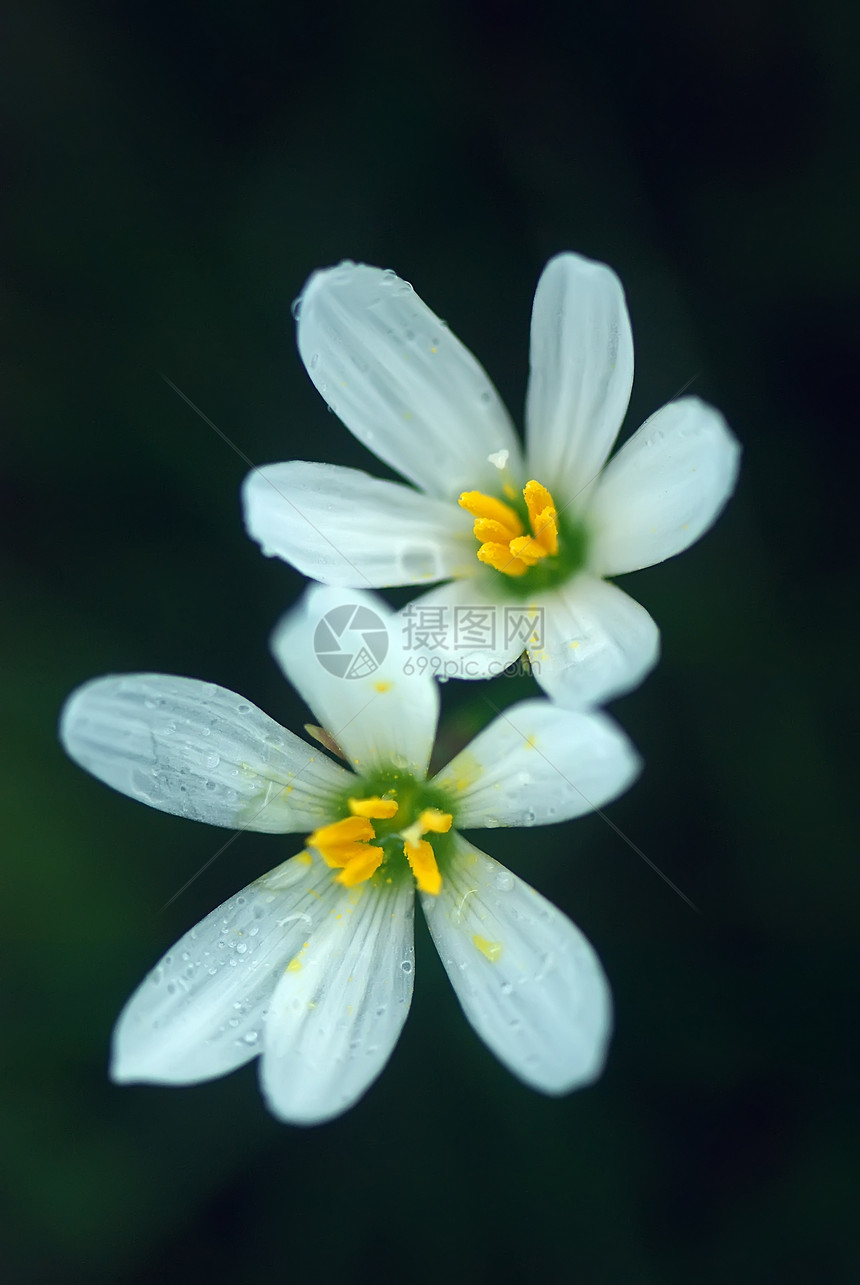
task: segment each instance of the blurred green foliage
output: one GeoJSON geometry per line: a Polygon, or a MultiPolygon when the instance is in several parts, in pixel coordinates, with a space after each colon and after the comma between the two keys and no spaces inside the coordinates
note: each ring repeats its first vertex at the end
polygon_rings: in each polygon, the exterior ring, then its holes
{"type": "MultiPolygon", "coordinates": [[[[8,1219],[0,1247],[14,1281],[248,1279],[512,1282],[847,1282],[856,1279],[856,1155],[857,855],[849,695],[856,667],[855,505],[858,240],[848,157],[856,127],[856,10],[833,2],[559,6],[326,7],[187,3],[36,3],[9,10],[2,89],[6,126],[4,364],[10,411],[2,484],[4,635],[5,1063],[2,1115],[8,1219]],[[567,910],[598,947],[616,992],[617,1030],[607,1074],[596,1087],[561,1101],[544,1100],[511,1080],[467,1029],[425,934],[419,936],[417,993],[405,1034],[383,1078],[348,1117],[312,1132],[286,1128],[264,1114],[252,1069],[195,1089],[115,1088],[104,1074],[110,1029],[123,1001],[161,951],[220,900],[290,854],[290,841],[246,834],[165,910],[163,905],[227,836],[139,808],[65,762],[54,737],[57,708],[74,684],[100,673],[145,669],[201,676],[237,690],[294,729],[307,715],[267,655],[267,631],[302,588],[296,573],[263,557],[242,532],[237,492],[247,464],[158,378],[166,373],[255,464],[297,456],[378,468],[320,402],[295,354],[289,305],[312,269],[349,257],[396,268],[479,356],[515,413],[524,399],[531,294],[544,260],[566,247],[612,263],[628,290],[638,361],[628,432],[686,383],[725,411],[746,449],[740,490],[717,527],[688,555],[623,582],[662,624],[665,656],[653,678],[613,708],[645,757],[644,777],[608,814],[701,909],[694,914],[599,817],[529,833],[493,832],[485,846],[567,910]]],[[[491,717],[479,688],[452,682],[444,688],[444,736],[459,744],[491,717]]],[[[528,681],[496,681],[494,701],[530,693],[528,681]]]]}

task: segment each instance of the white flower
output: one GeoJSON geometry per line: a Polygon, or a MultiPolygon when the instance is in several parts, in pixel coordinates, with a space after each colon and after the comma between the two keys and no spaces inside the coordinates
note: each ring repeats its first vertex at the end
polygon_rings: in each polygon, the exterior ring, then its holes
{"type": "Polygon", "coordinates": [[[394,273],[350,262],[312,275],[299,302],[298,347],[311,378],[326,401],[356,437],[413,485],[380,480],[353,469],[302,460],[268,466],[249,475],[244,490],[246,525],[265,553],[284,558],[310,577],[331,584],[366,588],[447,581],[412,604],[435,627],[437,665],[451,656],[455,609],[474,608],[497,618],[496,646],[458,652],[457,676],[485,678],[513,661],[526,645],[537,679],[553,698],[568,706],[602,701],[637,684],[657,660],[659,629],[644,608],[605,578],[658,563],[691,545],[711,525],[735,487],[740,448],[717,411],[692,396],[665,405],[605,464],[627,409],[633,374],[632,337],[621,284],[610,268],[570,253],[551,259],[538,282],[532,320],[525,459],[509,417],[483,368],[435,315],[394,273]],[[525,611],[525,629],[511,631],[505,624],[504,607],[525,611]],[[439,649],[439,629],[449,631],[439,649]]]}
{"type": "Polygon", "coordinates": [[[505,711],[430,781],[426,774],[438,716],[438,687],[428,675],[403,673],[406,659],[392,630],[393,614],[372,595],[316,586],[281,623],[273,638],[274,655],[354,769],[350,771],[287,731],[238,695],[198,680],[145,674],[100,678],[73,692],[62,714],[61,737],[68,754],[102,781],[161,810],[233,828],[308,835],[305,849],[227,901],[177,942],[132,997],[116,1025],[111,1070],[114,1080],[186,1084],[225,1074],[259,1054],[261,1088],[272,1111],[286,1121],[309,1124],[335,1117],[362,1096],[388,1060],[408,1012],[413,986],[413,900],[416,881],[434,940],[468,1019],[492,1051],[522,1080],[545,1093],[560,1094],[593,1080],[602,1069],[611,1023],[610,994],[600,963],[585,937],[562,913],[452,828],[543,824],[582,815],[623,791],[638,771],[638,760],[623,732],[602,715],[565,711],[540,698],[505,711]],[[332,637],[350,660],[350,638],[384,660],[365,664],[363,676],[337,677],[332,637]]]}

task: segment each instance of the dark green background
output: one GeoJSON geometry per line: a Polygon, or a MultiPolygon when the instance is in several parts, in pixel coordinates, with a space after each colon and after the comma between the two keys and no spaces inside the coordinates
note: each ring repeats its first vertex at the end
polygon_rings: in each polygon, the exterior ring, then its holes
{"type": "MultiPolygon", "coordinates": [[[[857,1017],[857,859],[851,694],[854,672],[857,384],[856,9],[831,3],[512,5],[47,4],[38,0],[6,16],[4,367],[11,408],[3,474],[5,616],[3,1006],[6,1222],[0,1253],[17,1281],[362,1280],[488,1282],[847,1282],[854,1279],[858,1125],[852,1039],[857,1017]],[[267,655],[267,631],[302,583],[243,536],[237,500],[245,463],[158,378],[163,370],[256,464],[296,456],[378,468],[318,399],[296,356],[289,305],[312,269],[349,257],[396,268],[478,355],[519,418],[525,388],[530,300],[543,262],[565,248],[611,262],[626,285],[636,341],[637,377],[626,433],[685,384],[724,410],[745,448],[741,488],[716,528],[688,555],[622,582],[661,622],[665,655],[655,675],[613,708],[645,756],[643,778],[608,815],[702,910],[696,915],[597,817],[553,829],[487,835],[486,847],[561,905],[597,945],[616,992],[617,1030],[607,1072],[595,1088],[555,1102],[511,1080],[467,1029],[422,927],[414,1009],[390,1066],[362,1103],[341,1121],[305,1132],[266,1116],[252,1069],[185,1091],[111,1087],[104,1072],[110,1029],[121,1004],[160,952],[221,899],[291,853],[293,840],[246,834],[165,911],[160,909],[227,835],[149,811],[101,787],[65,760],[54,739],[57,708],[74,684],[107,671],[158,670],[204,677],[238,690],[290,727],[307,716],[267,655]]],[[[490,717],[479,688],[451,682],[443,692],[448,741],[460,740],[490,717]]],[[[531,691],[499,679],[496,702],[531,691]]]]}

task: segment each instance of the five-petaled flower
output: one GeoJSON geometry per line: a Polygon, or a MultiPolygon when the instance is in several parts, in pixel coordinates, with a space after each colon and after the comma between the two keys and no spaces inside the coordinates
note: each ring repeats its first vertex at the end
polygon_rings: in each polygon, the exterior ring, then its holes
{"type": "Polygon", "coordinates": [[[483,368],[435,315],[395,273],[349,262],[312,275],[300,300],[298,348],[316,388],[355,436],[413,485],[381,480],[350,468],[300,461],[267,466],[250,474],[244,488],[246,525],[266,553],[284,558],[310,577],[335,586],[380,587],[444,581],[414,604],[445,608],[448,632],[431,649],[437,663],[453,655],[453,611],[464,606],[499,614],[513,603],[542,625],[540,636],[495,629],[495,645],[457,651],[459,675],[478,678],[497,673],[526,647],[538,682],[555,700],[569,707],[603,701],[636,685],[657,660],[660,633],[646,610],[606,578],[661,562],[692,544],[712,524],[735,486],[740,448],[718,412],[693,396],[674,400],[655,413],[606,464],[627,408],[633,377],[633,342],[621,284],[610,269],[573,253],[551,259],[538,283],[532,319],[525,458],[509,417],[483,368]]]}
{"type": "Polygon", "coordinates": [[[592,1080],[602,1068],[611,1024],[611,997],[600,963],[582,933],[544,898],[469,842],[455,827],[527,826],[572,818],[599,806],[628,786],[639,765],[625,734],[601,714],[564,710],[540,698],[508,709],[429,781],[427,771],[438,715],[438,687],[427,674],[407,673],[392,614],[382,603],[359,592],[316,586],[273,634],[275,657],[345,756],[350,770],[295,736],[238,695],[198,680],[145,674],[99,678],[73,692],[64,709],[60,735],[69,754],[104,783],[164,811],[234,828],[307,834],[304,849],[219,907],[177,942],[133,995],[116,1025],[111,1071],[115,1080],[189,1084],[221,1075],[259,1055],[261,1087],[272,1112],[286,1121],[309,1124],[335,1117],[361,1096],[388,1061],[408,1011],[413,985],[413,901],[416,882],[434,941],[468,1019],[485,1043],[521,1080],[549,1094],[561,1094],[592,1080]],[[389,632],[390,646],[381,666],[358,677],[338,677],[313,651],[317,624],[325,615],[356,605],[376,613],[389,632]]]}

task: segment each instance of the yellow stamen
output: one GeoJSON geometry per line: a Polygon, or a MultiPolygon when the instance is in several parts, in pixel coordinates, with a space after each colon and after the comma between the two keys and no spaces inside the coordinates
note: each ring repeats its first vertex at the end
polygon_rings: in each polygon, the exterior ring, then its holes
{"type": "Polygon", "coordinates": [[[382,849],[366,843],[358,842],[356,843],[345,843],[321,852],[322,857],[328,866],[332,868],[344,868],[354,861],[361,858],[369,851],[382,854],[382,849]]]}
{"type": "Polygon", "coordinates": [[[446,833],[450,830],[453,820],[453,815],[436,808],[427,808],[422,811],[417,819],[407,830],[403,831],[404,850],[420,890],[436,896],[441,888],[442,880],[432,847],[429,842],[421,837],[426,833],[446,833]]]}
{"type": "Polygon", "coordinates": [[[526,504],[532,529],[535,529],[537,516],[548,507],[554,507],[553,499],[547,488],[535,480],[530,480],[523,489],[523,494],[526,504]]]}
{"type": "Polygon", "coordinates": [[[348,842],[363,842],[375,837],[375,833],[371,824],[366,818],[352,816],[322,827],[313,832],[307,841],[309,845],[315,847],[322,852],[324,849],[348,842]]]}
{"type": "Polygon", "coordinates": [[[352,887],[369,879],[379,867],[382,862],[384,853],[381,847],[370,845],[363,845],[361,852],[348,861],[338,875],[334,876],[334,881],[348,887],[352,887]]]}
{"type": "Polygon", "coordinates": [[[558,531],[556,510],[550,506],[540,513],[534,525],[535,539],[542,547],[546,553],[551,555],[558,552],[558,531]]]}
{"type": "Polygon", "coordinates": [[[436,808],[429,808],[422,811],[419,817],[418,822],[422,834],[427,832],[440,833],[447,833],[451,828],[453,820],[452,814],[446,813],[436,808]]]}
{"type": "Polygon", "coordinates": [[[490,518],[479,518],[474,523],[473,530],[475,537],[482,542],[495,542],[507,545],[515,534],[502,523],[490,518]]]}
{"type": "Polygon", "coordinates": [[[557,511],[551,493],[539,482],[532,480],[525,485],[523,494],[529,514],[530,524],[536,540],[548,555],[557,553],[558,547],[557,511]]]}
{"type": "MultiPolygon", "coordinates": [[[[530,534],[525,534],[523,525],[514,509],[502,501],[478,491],[464,492],[459,499],[459,504],[475,516],[474,533],[480,544],[477,554],[478,560],[509,576],[520,576],[542,559],[558,553],[558,533],[557,512],[550,490],[532,478],[522,492],[529,518],[530,534]]],[[[509,498],[516,498],[508,483],[504,489],[509,498]]]]}
{"type": "Polygon", "coordinates": [[[481,545],[477,552],[478,560],[506,574],[516,576],[524,574],[529,565],[511,553],[509,545],[498,543],[487,542],[481,545]]]}
{"type": "Polygon", "coordinates": [[[423,892],[433,895],[437,895],[441,888],[442,880],[430,842],[420,838],[416,843],[406,840],[404,844],[405,853],[419,888],[423,892]]]}
{"type": "Polygon", "coordinates": [[[524,528],[516,511],[510,506],[494,497],[478,491],[463,492],[459,498],[459,504],[477,519],[489,519],[501,523],[510,533],[509,538],[514,538],[522,533],[524,528]]]}
{"type": "Polygon", "coordinates": [[[545,556],[545,552],[532,536],[522,536],[510,542],[509,550],[511,554],[519,558],[529,566],[535,565],[541,558],[545,556]]]}
{"type": "MultiPolygon", "coordinates": [[[[368,878],[382,861],[383,848],[368,845],[368,841],[376,837],[373,827],[368,819],[358,816],[352,816],[318,829],[307,838],[307,845],[315,848],[329,867],[346,869],[356,862],[365,863],[369,854],[373,854],[372,859],[375,863],[367,873],[350,882],[357,882],[361,878],[368,878]]],[[[361,864],[354,869],[364,868],[361,864]]]]}
{"type": "Polygon", "coordinates": [[[384,799],[378,796],[373,796],[366,799],[348,799],[348,805],[353,816],[375,819],[392,819],[398,811],[398,805],[395,799],[384,799]]]}
{"type": "MultiPolygon", "coordinates": [[[[396,800],[372,796],[365,799],[349,799],[348,804],[353,815],[320,828],[308,837],[307,844],[318,851],[328,866],[339,870],[333,881],[347,887],[353,887],[368,880],[378,870],[384,859],[384,848],[368,841],[377,838],[371,820],[391,820],[399,809],[396,800]]],[[[442,880],[432,847],[422,836],[426,833],[444,834],[451,830],[453,815],[431,806],[423,810],[416,821],[401,833],[405,853],[421,890],[434,895],[440,891],[442,880]]]]}

